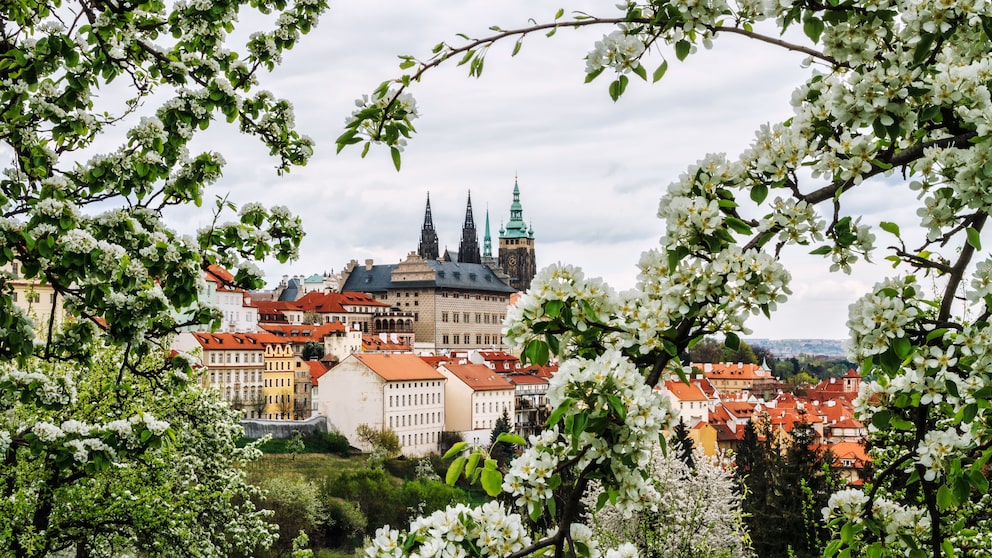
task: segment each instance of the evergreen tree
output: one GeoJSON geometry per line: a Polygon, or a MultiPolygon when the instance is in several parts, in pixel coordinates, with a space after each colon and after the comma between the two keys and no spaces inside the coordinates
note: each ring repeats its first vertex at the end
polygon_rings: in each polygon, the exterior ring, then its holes
{"type": "Polygon", "coordinates": [[[491,456],[502,466],[506,466],[512,458],[514,454],[514,447],[513,443],[496,441],[501,433],[512,433],[512,425],[506,408],[504,408],[502,414],[497,420],[491,432],[490,442],[491,448],[491,456]]]}
{"type": "Polygon", "coordinates": [[[689,435],[689,430],[681,416],[679,422],[673,429],[670,445],[677,458],[685,464],[689,469],[694,470],[696,466],[695,461],[695,457],[694,442],[689,435]]]}
{"type": "Polygon", "coordinates": [[[736,457],[736,476],[744,492],[743,509],[754,549],[759,557],[795,556],[799,558],[810,558],[820,555],[829,533],[822,521],[821,510],[826,506],[831,492],[837,488],[837,482],[829,468],[830,454],[815,447],[816,432],[808,422],[801,420],[795,423],[787,441],[783,441],[766,422],[748,423],[736,457]]]}

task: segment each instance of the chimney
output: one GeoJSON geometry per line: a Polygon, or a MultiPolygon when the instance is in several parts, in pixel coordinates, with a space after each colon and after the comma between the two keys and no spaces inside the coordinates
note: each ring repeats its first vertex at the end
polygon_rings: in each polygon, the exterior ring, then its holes
{"type": "Polygon", "coordinates": [[[373,259],[366,259],[365,262],[365,270],[370,272],[373,266],[373,259]]]}

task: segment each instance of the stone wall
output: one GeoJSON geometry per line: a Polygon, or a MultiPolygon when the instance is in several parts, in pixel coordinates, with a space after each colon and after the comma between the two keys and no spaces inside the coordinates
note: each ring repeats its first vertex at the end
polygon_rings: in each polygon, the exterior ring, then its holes
{"type": "Polygon", "coordinates": [[[245,431],[245,438],[258,439],[268,434],[275,438],[290,438],[296,430],[305,436],[328,431],[326,417],[322,416],[316,416],[304,421],[272,420],[263,420],[257,419],[240,421],[245,431]]]}

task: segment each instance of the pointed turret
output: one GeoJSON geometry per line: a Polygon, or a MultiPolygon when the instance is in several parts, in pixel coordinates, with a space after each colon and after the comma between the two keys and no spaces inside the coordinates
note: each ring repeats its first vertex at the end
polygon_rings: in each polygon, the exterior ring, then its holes
{"type": "Polygon", "coordinates": [[[505,230],[501,231],[501,238],[533,238],[533,230],[529,229],[522,216],[522,206],[520,202],[520,193],[517,179],[515,177],[515,182],[513,192],[513,199],[510,210],[510,220],[505,226],[505,230]]]}
{"type": "Polygon", "coordinates": [[[484,234],[483,249],[482,256],[484,260],[492,260],[492,245],[490,231],[490,225],[488,208],[487,208],[484,234]]]}
{"type": "Polygon", "coordinates": [[[505,226],[501,226],[499,240],[499,265],[510,278],[510,286],[522,291],[529,289],[532,280],[536,273],[536,260],[533,228],[524,223],[518,180],[515,176],[513,192],[513,199],[510,210],[510,218],[505,226]]]}
{"type": "Polygon", "coordinates": [[[428,192],[424,221],[422,228],[420,241],[417,252],[420,257],[425,260],[437,260],[439,256],[438,237],[433,225],[431,210],[429,194],[428,192]]]}
{"type": "Polygon", "coordinates": [[[463,226],[461,242],[459,246],[458,257],[458,262],[463,263],[481,263],[481,258],[478,240],[478,235],[474,221],[471,199],[471,194],[469,191],[465,222],[463,226]]]}

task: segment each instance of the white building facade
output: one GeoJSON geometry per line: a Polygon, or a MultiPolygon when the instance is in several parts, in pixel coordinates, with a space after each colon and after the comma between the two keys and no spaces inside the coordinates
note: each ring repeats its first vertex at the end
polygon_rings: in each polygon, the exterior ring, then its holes
{"type": "Polygon", "coordinates": [[[317,412],[327,418],[329,429],[336,429],[362,450],[369,450],[357,436],[358,425],[365,424],[375,429],[389,428],[397,434],[403,455],[420,456],[436,452],[445,423],[445,377],[417,356],[410,354],[352,354],[320,377],[320,388],[314,396],[317,412]]]}

